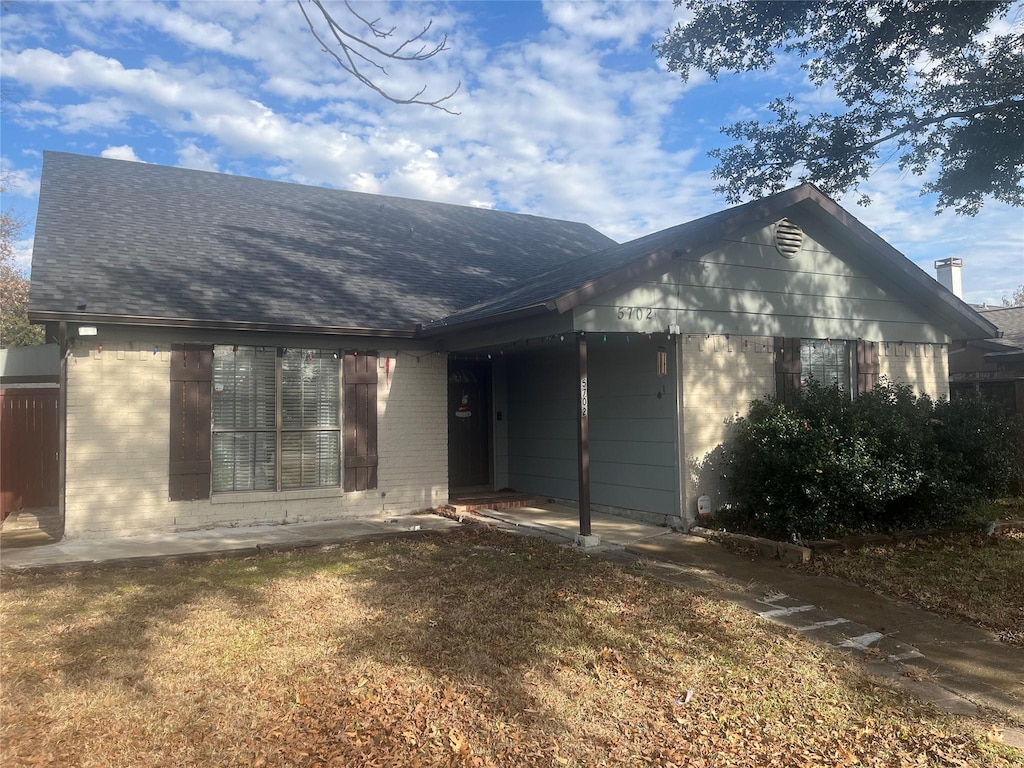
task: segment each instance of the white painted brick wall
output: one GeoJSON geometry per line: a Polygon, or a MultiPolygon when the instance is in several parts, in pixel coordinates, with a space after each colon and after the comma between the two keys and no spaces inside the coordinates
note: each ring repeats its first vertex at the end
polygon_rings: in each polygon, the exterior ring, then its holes
{"type": "MultiPolygon", "coordinates": [[[[686,485],[685,512],[692,517],[696,512],[696,499],[703,494],[710,495],[713,509],[728,500],[720,469],[715,460],[717,450],[728,437],[728,422],[737,415],[746,415],[751,400],[775,393],[774,366],[774,340],[770,337],[737,337],[694,335],[682,339],[683,433],[686,456],[684,474],[686,485]]],[[[880,342],[880,374],[895,382],[911,384],[917,394],[927,394],[934,398],[949,397],[947,346],[940,344],[880,342]]]]}
{"type": "Polygon", "coordinates": [[[729,422],[737,415],[746,415],[750,401],[763,396],[775,394],[773,338],[761,336],[710,336],[692,334],[681,339],[682,355],[681,373],[683,392],[683,442],[686,454],[683,476],[686,482],[684,514],[692,518],[696,513],[697,498],[704,493],[711,497],[713,508],[726,500],[721,479],[721,471],[716,462],[717,451],[729,435],[729,422]]]}
{"type": "Polygon", "coordinates": [[[947,345],[939,344],[889,342],[880,344],[879,355],[880,376],[885,376],[891,381],[899,383],[910,383],[917,395],[926,394],[935,399],[949,397],[948,351],[947,345]]]}
{"type": "Polygon", "coordinates": [[[77,343],[68,364],[66,537],[98,538],[222,526],[296,522],[406,513],[442,505],[448,500],[446,395],[447,361],[435,355],[398,355],[378,371],[378,489],[347,494],[338,489],[316,489],[278,493],[222,494],[208,500],[172,503],[168,498],[170,347],[141,342],[89,346],[77,343]]]}

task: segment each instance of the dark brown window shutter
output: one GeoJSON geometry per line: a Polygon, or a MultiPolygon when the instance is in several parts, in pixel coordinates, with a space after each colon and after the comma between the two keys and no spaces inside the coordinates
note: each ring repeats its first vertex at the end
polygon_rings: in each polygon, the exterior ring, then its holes
{"type": "Polygon", "coordinates": [[[801,385],[802,364],[800,354],[801,338],[793,338],[775,337],[775,355],[776,400],[786,403],[791,403],[795,397],[799,396],[801,385]]]}
{"type": "Polygon", "coordinates": [[[170,433],[169,498],[174,502],[209,498],[211,467],[211,393],[213,362],[213,348],[185,347],[172,347],[170,377],[170,433]]]}
{"type": "Polygon", "coordinates": [[[344,461],[344,491],[358,491],[377,488],[377,470],[378,466],[377,443],[377,358],[375,354],[344,354],[343,377],[344,443],[343,447],[344,461]]]}
{"type": "Polygon", "coordinates": [[[871,391],[877,384],[880,368],[878,343],[859,339],[856,343],[856,395],[871,391]]]}

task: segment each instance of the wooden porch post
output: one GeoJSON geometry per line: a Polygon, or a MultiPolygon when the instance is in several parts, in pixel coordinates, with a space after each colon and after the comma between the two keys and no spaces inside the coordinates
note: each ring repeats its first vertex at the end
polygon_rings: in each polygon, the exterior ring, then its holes
{"type": "Polygon", "coordinates": [[[578,421],[578,463],[580,536],[587,537],[591,536],[590,485],[589,421],[588,410],[588,394],[587,343],[585,335],[581,333],[577,335],[578,347],[578,357],[577,361],[578,375],[577,411],[578,421]]]}
{"type": "Polygon", "coordinates": [[[60,359],[59,366],[58,415],[58,505],[59,525],[58,540],[63,538],[66,527],[66,480],[67,458],[67,408],[68,386],[68,369],[67,362],[69,346],[67,323],[61,320],[58,325],[57,336],[58,350],[60,359]]]}

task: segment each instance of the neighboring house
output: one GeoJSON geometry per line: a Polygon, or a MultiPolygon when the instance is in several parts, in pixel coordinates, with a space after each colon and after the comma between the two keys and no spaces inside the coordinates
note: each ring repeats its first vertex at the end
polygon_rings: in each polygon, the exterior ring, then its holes
{"type": "Polygon", "coordinates": [[[702,469],[727,433],[727,420],[760,395],[790,396],[810,374],[859,392],[884,375],[939,397],[948,394],[947,348],[954,341],[989,338],[996,328],[819,191],[807,184],[620,245],[585,225],[490,210],[399,199],[129,162],[47,152],[44,162],[33,259],[30,316],[64,347],[64,511],[68,536],[108,536],[203,527],[403,513],[445,504],[453,488],[511,488],[581,504],[581,531],[588,534],[589,506],[664,521],[694,518],[699,494],[721,495],[720,478],[702,469]]]}
{"type": "Polygon", "coordinates": [[[980,314],[997,328],[1000,335],[990,339],[960,341],[951,348],[949,358],[951,397],[967,392],[979,392],[1003,404],[1010,413],[1024,414],[1024,306],[1008,307],[983,307],[975,307],[980,314]]]}

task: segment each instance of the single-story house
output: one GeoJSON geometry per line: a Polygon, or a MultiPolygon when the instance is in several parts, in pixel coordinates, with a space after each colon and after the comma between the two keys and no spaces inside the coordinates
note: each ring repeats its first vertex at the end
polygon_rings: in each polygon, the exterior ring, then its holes
{"type": "Polygon", "coordinates": [[[957,343],[950,349],[950,388],[952,397],[971,392],[983,394],[1002,404],[1009,413],[1024,415],[1024,306],[1008,307],[976,307],[979,313],[999,329],[999,337],[983,340],[965,340],[957,343]]]}
{"type": "Polygon", "coordinates": [[[396,514],[444,505],[455,488],[510,488],[580,505],[581,533],[588,534],[590,507],[679,525],[695,518],[699,495],[721,501],[726,491],[706,461],[726,435],[727,421],[759,395],[791,396],[811,374],[855,394],[885,375],[935,396],[948,395],[947,349],[952,342],[993,337],[994,326],[809,183],[619,245],[587,225],[533,216],[76,155],[45,154],[32,267],[30,314],[62,348],[62,499],[66,536],[97,537],[234,525],[396,514]]]}
{"type": "MultiPolygon", "coordinates": [[[[954,399],[967,394],[980,394],[1000,403],[1010,414],[1024,414],[1024,306],[990,306],[983,305],[970,305],[997,329],[996,335],[987,339],[963,339],[951,344],[949,351],[950,397],[954,399]]],[[[958,298],[962,297],[962,280],[963,258],[951,257],[935,261],[936,279],[958,298]]]]}

